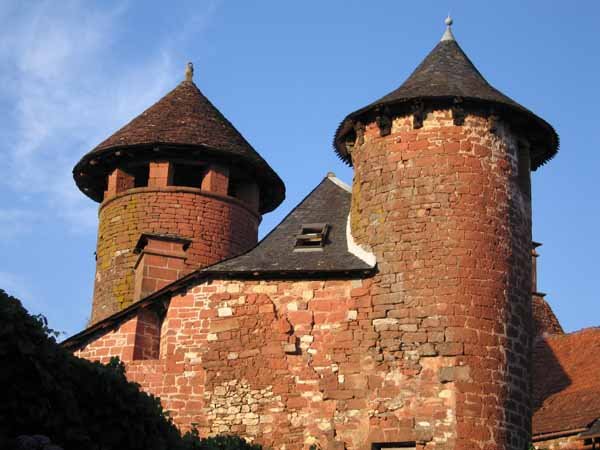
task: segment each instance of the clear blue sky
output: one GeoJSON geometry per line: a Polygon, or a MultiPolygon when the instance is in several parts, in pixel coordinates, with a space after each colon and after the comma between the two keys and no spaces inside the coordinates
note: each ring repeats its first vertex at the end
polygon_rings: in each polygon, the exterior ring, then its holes
{"type": "Polygon", "coordinates": [[[388,1],[252,1],[26,2],[14,0],[0,2],[0,112],[1,116],[0,213],[0,287],[21,298],[32,312],[45,314],[53,328],[72,334],[83,328],[89,316],[93,284],[97,205],[77,190],[70,173],[78,158],[174,87],[182,78],[186,61],[194,61],[196,83],[280,174],[287,187],[287,200],[277,211],[264,217],[260,235],[267,233],[329,170],[350,183],[352,172],[338,161],[331,147],[333,132],[345,115],[397,87],[435,45],[444,31],[443,20],[449,10],[454,18],[454,36],[491,84],[552,123],[562,139],[559,156],[533,175],[534,238],[542,243],[538,282],[567,331],[600,324],[598,277],[600,249],[598,183],[600,167],[600,54],[600,1],[388,1]]]}

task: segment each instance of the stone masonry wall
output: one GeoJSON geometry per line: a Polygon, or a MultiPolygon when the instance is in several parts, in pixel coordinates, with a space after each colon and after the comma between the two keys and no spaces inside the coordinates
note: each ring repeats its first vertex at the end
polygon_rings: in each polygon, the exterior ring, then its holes
{"type": "Polygon", "coordinates": [[[135,339],[129,335],[136,327],[136,317],[77,351],[78,356],[106,361],[114,354],[125,358],[128,377],[160,397],[177,424],[185,430],[195,423],[202,434],[236,433],[275,449],[308,449],[311,444],[318,444],[324,449],[371,450],[373,443],[414,443],[418,449],[446,448],[456,424],[456,385],[471,376],[468,371],[455,367],[454,344],[443,344],[443,331],[430,331],[431,343],[419,345],[419,350],[399,351],[398,333],[421,340],[413,319],[421,313],[404,310],[393,320],[380,317],[381,306],[373,303],[371,279],[339,281],[220,281],[206,282],[171,300],[161,331],[160,356],[158,360],[131,360],[135,339]]]}
{"type": "Polygon", "coordinates": [[[133,251],[141,233],[173,234],[193,241],[188,249],[182,274],[246,251],[257,243],[257,231],[260,217],[236,200],[228,197],[205,193],[198,189],[182,187],[164,187],[160,188],[137,188],[117,195],[103,202],[99,211],[99,228],[97,244],[97,261],[91,324],[96,322],[124,308],[134,301],[134,266],[138,256],[133,251]]]}
{"type": "Polygon", "coordinates": [[[402,413],[427,423],[432,438],[426,448],[460,449],[523,450],[529,443],[531,423],[529,369],[531,350],[531,218],[529,182],[529,158],[526,147],[518,150],[517,139],[503,122],[490,122],[484,117],[468,115],[463,126],[454,126],[450,110],[428,112],[421,129],[414,129],[411,115],[394,119],[391,134],[382,137],[376,124],[367,124],[363,142],[358,141],[351,156],[355,170],[351,218],[354,240],[376,254],[379,271],[369,289],[375,310],[368,316],[387,330],[376,348],[389,367],[385,370],[403,377],[402,391],[412,390],[421,403],[405,402],[402,413]],[[425,389],[432,365],[445,366],[443,378],[454,381],[445,394],[454,404],[450,410],[425,389]],[[450,419],[442,426],[431,422],[430,417],[450,419]]]}
{"type": "Polygon", "coordinates": [[[160,397],[178,425],[185,429],[197,424],[202,434],[233,432],[275,449],[300,450],[317,443],[324,449],[370,450],[375,443],[414,445],[418,450],[521,450],[529,444],[530,430],[531,234],[528,166],[517,152],[517,139],[503,123],[497,123],[493,134],[485,117],[467,116],[464,126],[454,126],[449,111],[429,112],[422,129],[413,130],[411,117],[395,119],[390,136],[381,137],[375,125],[367,125],[364,142],[353,151],[355,174],[351,223],[355,240],[377,254],[378,274],[365,280],[244,281],[228,280],[206,281],[171,299],[163,321],[151,332],[152,321],[135,317],[85,345],[77,354],[85,358],[107,360],[113,353],[126,360],[128,377],[160,397]],[[155,345],[160,333],[159,351],[136,349],[136,345],[155,345]],[[141,329],[149,339],[135,339],[141,329]]]}

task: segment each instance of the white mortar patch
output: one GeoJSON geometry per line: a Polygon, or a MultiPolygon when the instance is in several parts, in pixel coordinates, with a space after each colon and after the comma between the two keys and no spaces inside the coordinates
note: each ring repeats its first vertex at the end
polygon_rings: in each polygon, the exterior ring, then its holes
{"type": "Polygon", "coordinates": [[[374,267],[376,263],[376,256],[372,253],[366,250],[359,245],[355,242],[351,232],[351,219],[349,213],[347,221],[346,235],[348,248],[348,251],[363,261],[370,266],[374,267]]]}

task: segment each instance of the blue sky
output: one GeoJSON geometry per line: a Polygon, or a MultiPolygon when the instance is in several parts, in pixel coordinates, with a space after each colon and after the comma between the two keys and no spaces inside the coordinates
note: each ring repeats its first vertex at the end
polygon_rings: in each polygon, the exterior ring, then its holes
{"type": "Polygon", "coordinates": [[[330,145],[335,129],[345,115],[396,88],[435,45],[444,31],[443,19],[450,10],[457,40],[491,84],[552,123],[561,137],[560,155],[533,175],[534,239],[545,243],[540,250],[539,285],[568,331],[600,324],[600,299],[597,293],[600,245],[597,229],[600,217],[598,178],[600,167],[600,104],[598,43],[600,36],[600,1],[420,1],[253,1],[25,2],[14,0],[0,2],[0,104],[2,141],[0,147],[0,287],[21,298],[30,312],[46,314],[52,327],[71,335],[83,328],[90,314],[98,206],[77,190],[70,174],[74,164],[86,152],[161,97],[182,79],[186,61],[194,61],[196,83],[280,174],[287,187],[287,199],[277,211],[264,217],[260,235],[267,233],[329,170],[350,183],[353,174],[335,156],[330,145]]]}

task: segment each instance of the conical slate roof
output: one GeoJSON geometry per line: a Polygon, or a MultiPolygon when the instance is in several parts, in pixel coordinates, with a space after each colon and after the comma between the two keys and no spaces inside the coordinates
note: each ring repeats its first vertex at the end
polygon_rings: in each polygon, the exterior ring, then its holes
{"type": "Polygon", "coordinates": [[[201,160],[207,157],[221,159],[246,166],[253,171],[261,188],[261,197],[265,195],[269,197],[262,208],[263,212],[274,209],[284,198],[285,187],[279,177],[268,164],[224,116],[203,94],[191,79],[182,82],[174,89],[83,157],[75,167],[73,173],[78,186],[89,196],[97,200],[101,199],[101,193],[94,185],[94,178],[113,168],[115,156],[126,152],[130,158],[153,149],[160,149],[162,155],[175,154],[201,160]]]}
{"type": "Polygon", "coordinates": [[[484,78],[455,40],[444,40],[439,42],[409,77],[400,87],[376,101],[373,105],[384,104],[416,98],[457,97],[478,99],[502,103],[521,108],[520,105],[491,86],[484,78]]]}
{"type": "Polygon", "coordinates": [[[557,153],[559,143],[557,134],[549,124],[530,111],[496,89],[488,83],[457,43],[448,27],[442,39],[400,87],[372,103],[348,115],[339,127],[334,138],[334,146],[339,156],[350,165],[351,161],[344,145],[344,137],[353,127],[355,122],[377,109],[385,106],[392,107],[418,100],[452,101],[458,99],[479,103],[493,104],[499,113],[505,112],[508,120],[515,119],[526,129],[527,134],[534,141],[532,159],[532,169],[536,168],[550,159],[557,153]]]}
{"type": "Polygon", "coordinates": [[[111,148],[153,143],[194,145],[203,146],[252,159],[262,159],[244,138],[210,101],[206,98],[192,81],[183,81],[174,89],[153,105],[92,150],[92,154],[111,148]]]}

